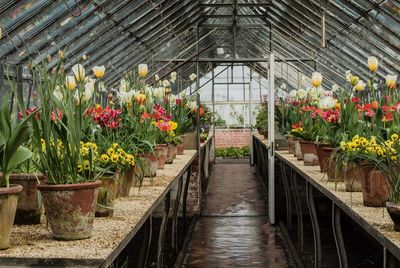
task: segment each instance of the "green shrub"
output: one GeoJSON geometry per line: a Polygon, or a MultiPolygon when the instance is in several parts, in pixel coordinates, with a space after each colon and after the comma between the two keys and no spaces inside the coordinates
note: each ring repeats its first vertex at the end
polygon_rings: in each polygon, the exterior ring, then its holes
{"type": "Polygon", "coordinates": [[[250,152],[250,150],[249,146],[245,146],[243,147],[232,147],[220,148],[216,148],[216,157],[227,158],[241,158],[249,156],[250,152]]]}

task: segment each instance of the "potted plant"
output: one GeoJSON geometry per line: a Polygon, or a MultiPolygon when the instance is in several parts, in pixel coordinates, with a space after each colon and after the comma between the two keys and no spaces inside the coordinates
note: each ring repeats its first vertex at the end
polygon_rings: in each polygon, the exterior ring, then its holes
{"type": "Polygon", "coordinates": [[[33,120],[33,143],[38,154],[38,159],[36,163],[38,170],[46,176],[46,183],[37,186],[42,195],[47,219],[54,237],[61,240],[72,240],[89,238],[91,236],[98,192],[98,188],[101,183],[97,180],[101,175],[96,166],[97,156],[93,147],[88,147],[87,156],[82,155],[82,143],[91,141],[90,119],[85,113],[93,104],[93,96],[96,90],[95,85],[95,79],[86,75],[83,65],[79,64],[73,66],[71,75],[66,75],[62,66],[62,58],[50,73],[47,64],[32,64],[34,82],[38,91],[38,97],[42,107],[37,114],[37,120],[33,120]]]}
{"type": "Polygon", "coordinates": [[[0,197],[0,249],[6,249],[9,247],[11,232],[17,207],[18,195],[22,190],[22,186],[20,185],[10,184],[10,177],[16,167],[28,159],[32,156],[32,152],[22,145],[29,140],[29,127],[26,122],[30,119],[30,115],[21,121],[12,120],[10,112],[10,107],[5,97],[0,112],[0,197]]]}
{"type": "Polygon", "coordinates": [[[256,122],[255,126],[259,133],[265,137],[263,138],[268,138],[268,109],[267,102],[263,102],[260,106],[256,118],[256,122]]]}

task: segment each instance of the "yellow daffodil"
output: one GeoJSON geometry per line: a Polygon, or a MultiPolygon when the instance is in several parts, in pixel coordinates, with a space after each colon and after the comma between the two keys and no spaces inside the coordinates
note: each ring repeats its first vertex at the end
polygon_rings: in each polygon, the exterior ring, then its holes
{"type": "Polygon", "coordinates": [[[72,67],[72,71],[74,75],[77,82],[79,82],[84,81],[85,77],[85,70],[83,66],[84,65],[78,64],[77,64],[72,67]]]}
{"type": "Polygon", "coordinates": [[[370,71],[374,73],[375,72],[377,71],[378,67],[378,60],[375,56],[372,56],[368,57],[368,67],[370,71]]]}
{"type": "Polygon", "coordinates": [[[351,84],[353,87],[357,85],[359,81],[359,77],[358,76],[350,75],[350,80],[349,80],[351,84]]]}
{"type": "Polygon", "coordinates": [[[319,72],[313,72],[312,75],[312,79],[311,77],[313,87],[318,87],[322,84],[322,80],[323,78],[321,73],[319,72]]]}
{"type": "Polygon", "coordinates": [[[94,66],[92,69],[95,76],[95,77],[100,78],[104,77],[105,73],[105,67],[104,65],[102,66],[94,66]]]}
{"type": "Polygon", "coordinates": [[[148,72],[148,68],[147,64],[139,64],[138,69],[138,74],[140,78],[145,78],[147,76],[148,72]]]}
{"type": "Polygon", "coordinates": [[[68,90],[73,91],[76,87],[76,82],[74,76],[67,76],[66,79],[65,83],[66,87],[68,90]]]}
{"type": "Polygon", "coordinates": [[[361,80],[359,80],[355,86],[353,88],[356,92],[360,92],[364,90],[366,86],[366,84],[361,80]]]}

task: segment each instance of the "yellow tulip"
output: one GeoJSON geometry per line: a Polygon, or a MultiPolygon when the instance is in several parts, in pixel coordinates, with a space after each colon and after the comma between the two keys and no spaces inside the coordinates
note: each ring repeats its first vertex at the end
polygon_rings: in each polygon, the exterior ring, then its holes
{"type": "Polygon", "coordinates": [[[102,66],[94,66],[92,70],[93,70],[94,75],[98,78],[100,78],[104,77],[105,73],[105,67],[104,65],[102,66]]]}
{"type": "Polygon", "coordinates": [[[323,80],[322,74],[318,72],[314,72],[313,74],[312,72],[312,85],[315,87],[319,87],[322,83],[322,78],[323,80]]]}
{"type": "Polygon", "coordinates": [[[138,74],[140,78],[143,78],[147,76],[148,72],[148,68],[147,64],[139,64],[138,69],[138,74]]]}
{"type": "Polygon", "coordinates": [[[359,92],[364,90],[366,86],[366,84],[361,80],[352,88],[356,91],[359,92]]]}
{"type": "Polygon", "coordinates": [[[394,89],[396,88],[397,80],[397,75],[387,75],[386,78],[386,85],[388,89],[394,89]]]}
{"type": "Polygon", "coordinates": [[[76,81],[79,82],[84,81],[85,77],[85,70],[83,66],[84,65],[78,64],[77,64],[72,67],[72,71],[74,74],[76,81]]]}
{"type": "Polygon", "coordinates": [[[357,85],[359,81],[359,77],[357,76],[351,75],[350,80],[350,82],[353,87],[357,85]]]}
{"type": "Polygon", "coordinates": [[[76,82],[74,76],[67,76],[66,79],[65,84],[67,89],[71,91],[75,89],[76,87],[76,82]]]}
{"type": "Polygon", "coordinates": [[[376,72],[378,68],[378,59],[376,57],[372,56],[371,56],[369,57],[368,58],[368,67],[371,72],[376,72]]]}

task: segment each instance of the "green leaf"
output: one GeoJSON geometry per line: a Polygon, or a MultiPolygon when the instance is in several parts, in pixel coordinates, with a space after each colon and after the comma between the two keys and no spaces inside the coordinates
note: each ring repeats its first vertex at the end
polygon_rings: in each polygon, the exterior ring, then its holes
{"type": "Polygon", "coordinates": [[[6,174],[11,174],[16,167],[25,161],[32,157],[33,153],[27,148],[22,146],[20,146],[11,157],[8,162],[6,169],[6,174]]]}

